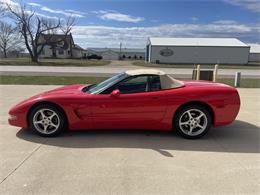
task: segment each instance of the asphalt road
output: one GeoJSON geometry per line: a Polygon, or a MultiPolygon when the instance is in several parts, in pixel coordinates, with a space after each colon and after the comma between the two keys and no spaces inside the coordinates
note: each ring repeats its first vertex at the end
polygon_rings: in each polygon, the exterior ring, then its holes
{"type": "Polygon", "coordinates": [[[256,194],[260,194],[260,158],[259,154],[260,148],[259,144],[260,122],[260,104],[259,100],[260,89],[240,89],[242,104],[241,110],[236,121],[231,125],[211,130],[207,136],[199,140],[185,140],[175,134],[158,132],[142,131],[138,132],[124,131],[72,132],[56,138],[41,138],[27,130],[9,126],[7,122],[7,111],[14,104],[38,92],[54,88],[56,86],[26,86],[17,85],[13,86],[0,86],[0,134],[0,194],[103,194],[161,194],[256,194]]]}
{"type": "MultiPolygon", "coordinates": [[[[144,67],[136,66],[126,63],[121,65],[112,63],[112,65],[100,66],[78,67],[66,67],[44,66],[0,66],[0,75],[17,75],[26,76],[30,75],[39,76],[97,76],[111,76],[124,71],[131,69],[146,68],[144,67]]],[[[218,73],[219,77],[234,77],[236,72],[241,72],[244,78],[260,78],[260,70],[240,69],[219,69],[218,73]]],[[[191,78],[192,73],[192,69],[170,68],[156,68],[161,70],[178,78],[191,78]]]]}

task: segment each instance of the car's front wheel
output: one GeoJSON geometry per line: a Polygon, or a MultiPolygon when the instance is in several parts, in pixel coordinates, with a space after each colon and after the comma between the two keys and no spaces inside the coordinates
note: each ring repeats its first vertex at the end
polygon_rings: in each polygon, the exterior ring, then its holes
{"type": "Polygon", "coordinates": [[[39,105],[32,109],[32,110],[29,115],[29,118],[30,128],[39,134],[46,137],[54,136],[59,134],[66,129],[66,119],[64,114],[60,109],[55,106],[47,104],[41,104],[43,105],[39,105]]]}
{"type": "Polygon", "coordinates": [[[212,120],[212,118],[210,114],[206,108],[202,106],[195,105],[191,105],[183,108],[179,110],[174,119],[174,127],[180,135],[184,137],[185,138],[192,139],[196,139],[201,137],[205,135],[209,130],[211,126],[212,120]]]}

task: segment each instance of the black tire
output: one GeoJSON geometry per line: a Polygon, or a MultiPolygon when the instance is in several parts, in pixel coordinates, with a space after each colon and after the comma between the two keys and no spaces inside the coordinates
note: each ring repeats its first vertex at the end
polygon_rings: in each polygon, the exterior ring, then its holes
{"type": "Polygon", "coordinates": [[[30,112],[28,117],[29,123],[29,128],[38,134],[44,137],[51,137],[59,135],[67,129],[67,121],[66,117],[64,113],[60,108],[50,104],[48,104],[44,103],[46,104],[41,104],[33,108],[30,112]],[[37,130],[41,128],[41,125],[44,129],[44,125],[42,124],[38,125],[34,124],[34,116],[36,119],[36,114],[39,114],[40,111],[44,110],[45,114],[48,114],[49,110],[51,112],[52,110],[55,114],[56,112],[55,118],[49,119],[49,117],[46,117],[49,122],[56,119],[59,123],[57,124],[55,128],[54,127],[50,126],[50,127],[48,126],[47,128],[51,128],[52,131],[46,131],[46,133],[42,132],[39,130],[37,130]],[[53,128],[56,130],[52,130],[52,128],[53,128]]]}
{"type": "Polygon", "coordinates": [[[189,105],[180,109],[175,115],[173,121],[173,129],[177,131],[178,134],[185,138],[190,139],[197,139],[202,137],[210,130],[212,122],[212,117],[209,112],[205,107],[198,105],[189,105]],[[188,114],[185,114],[189,112],[193,114],[199,113],[199,111],[205,114],[200,118],[198,122],[198,120],[197,117],[192,117],[194,121],[189,121],[191,120],[187,119],[188,120],[183,122],[184,125],[181,126],[180,123],[182,122],[183,118],[188,116],[188,114]],[[194,130],[194,135],[188,133],[190,126],[195,127],[194,130]],[[205,127],[200,129],[202,130],[195,130],[201,128],[199,127],[195,126],[199,124],[201,127],[202,120],[204,120],[205,124],[203,124],[203,127],[205,127]],[[185,123],[190,123],[188,124],[184,124],[185,123]]]}

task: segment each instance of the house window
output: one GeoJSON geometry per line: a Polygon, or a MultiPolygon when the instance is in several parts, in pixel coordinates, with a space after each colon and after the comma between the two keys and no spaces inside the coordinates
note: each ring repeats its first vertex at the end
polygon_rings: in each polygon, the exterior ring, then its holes
{"type": "Polygon", "coordinates": [[[68,50],[68,54],[70,55],[70,50],[68,50]]]}
{"type": "Polygon", "coordinates": [[[59,55],[63,55],[64,54],[64,50],[63,49],[59,49],[58,51],[59,55]]]}
{"type": "Polygon", "coordinates": [[[57,46],[61,46],[60,47],[64,45],[65,42],[61,40],[58,40],[57,45],[57,46]]]}

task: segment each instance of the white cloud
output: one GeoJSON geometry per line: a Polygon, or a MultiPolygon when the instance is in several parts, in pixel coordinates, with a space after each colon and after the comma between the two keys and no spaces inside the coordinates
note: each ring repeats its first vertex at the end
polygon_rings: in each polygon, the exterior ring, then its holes
{"type": "Polygon", "coordinates": [[[76,14],[85,15],[87,13],[83,12],[77,10],[67,9],[68,10],[64,10],[70,13],[76,14]]]}
{"type": "Polygon", "coordinates": [[[79,17],[80,18],[85,17],[85,15],[84,17],[85,13],[80,11],[70,9],[66,10],[53,9],[46,6],[40,5],[42,4],[34,3],[27,3],[30,5],[36,7],[40,7],[41,10],[51,13],[56,14],[61,14],[67,16],[79,17]]]}
{"type": "MultiPolygon", "coordinates": [[[[20,4],[14,1],[10,0],[0,0],[0,7],[2,7],[6,8],[6,5],[8,5],[13,9],[17,11],[21,11],[19,10],[20,8],[20,4]]],[[[30,10],[27,10],[26,13],[31,14],[33,13],[38,16],[42,18],[44,18],[57,20],[60,18],[53,16],[49,16],[45,14],[42,14],[38,12],[34,12],[30,10]]],[[[31,3],[28,5],[33,4],[35,3],[31,3]]],[[[38,5],[40,6],[42,5],[38,4],[37,4],[38,7],[38,5]]],[[[32,6],[36,6],[36,5],[30,5],[32,6]]]]}
{"type": "Polygon", "coordinates": [[[156,26],[148,27],[126,27],[126,28],[102,26],[75,26],[72,32],[75,42],[79,44],[83,47],[118,47],[119,43],[122,42],[124,47],[139,47],[144,48],[148,37],[235,37],[247,42],[259,42],[258,34],[260,33],[260,28],[259,24],[254,24],[250,25],[235,23],[237,24],[218,24],[213,22],[209,24],[168,24],[156,26]]]}
{"type": "Polygon", "coordinates": [[[32,3],[34,2],[30,3],[27,3],[30,5],[36,7],[41,7],[43,5],[36,3],[32,3]]]}
{"type": "Polygon", "coordinates": [[[245,9],[247,9],[253,12],[260,12],[260,1],[258,0],[224,0],[224,2],[237,6],[239,6],[245,9]]]}
{"type": "MultiPolygon", "coordinates": [[[[58,20],[61,19],[55,16],[50,16],[36,12],[35,11],[35,15],[36,15],[41,18],[51,19],[56,20],[58,20]]],[[[63,20],[62,18],[61,20],[63,20]]],[[[29,11],[28,10],[28,12],[29,12],[29,11]]]]}
{"type": "MultiPolygon", "coordinates": [[[[34,7],[38,7],[40,10],[48,12],[54,14],[59,14],[67,16],[77,17],[80,18],[85,17],[85,14],[86,13],[75,10],[69,9],[67,10],[53,9],[46,6],[44,6],[40,4],[31,2],[27,4],[34,7]]],[[[0,7],[6,7],[6,4],[9,4],[11,7],[16,9],[20,6],[19,3],[16,2],[11,0],[0,0],[0,7]]],[[[43,17],[43,16],[47,18],[57,18],[59,17],[53,16],[48,16],[48,15],[37,12],[36,13],[36,14],[43,17]]]]}
{"type": "Polygon", "coordinates": [[[232,20],[218,20],[213,22],[216,24],[229,25],[237,24],[239,22],[232,20]]]}
{"type": "Polygon", "coordinates": [[[142,21],[145,19],[142,17],[138,17],[125,14],[110,10],[108,11],[101,10],[97,11],[93,11],[93,13],[98,14],[100,15],[98,17],[104,20],[111,20],[123,22],[137,23],[142,21]]]}
{"type": "Polygon", "coordinates": [[[41,10],[51,13],[56,14],[61,14],[66,16],[79,17],[79,18],[86,17],[82,14],[83,13],[75,10],[64,10],[54,9],[44,6],[43,7],[42,5],[41,10]]]}

